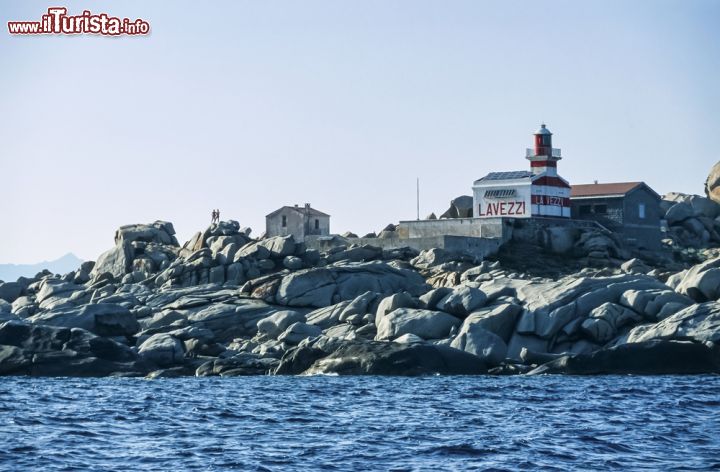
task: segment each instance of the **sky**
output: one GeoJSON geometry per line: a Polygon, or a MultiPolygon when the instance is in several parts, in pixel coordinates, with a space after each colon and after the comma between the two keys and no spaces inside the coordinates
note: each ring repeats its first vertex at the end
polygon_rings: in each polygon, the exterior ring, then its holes
{"type": "Polygon", "coordinates": [[[643,180],[661,194],[672,191],[702,194],[705,177],[720,155],[720,1],[510,1],[410,0],[214,1],[66,1],[0,0],[0,225],[0,263],[29,263],[56,258],[68,252],[90,261],[113,245],[114,230],[124,224],[172,221],[181,243],[209,225],[211,209],[220,208],[222,219],[235,219],[258,235],[264,231],[264,216],[283,205],[308,203],[331,215],[331,231],[365,233],[416,216],[416,178],[420,179],[420,216],[444,213],[453,197],[471,193],[472,181],[492,171],[527,169],[524,153],[541,121],[554,133],[553,145],[563,150],[558,172],[571,183],[643,180]],[[38,20],[49,6],[66,6],[72,15],[84,11],[148,20],[152,34],[138,37],[58,36],[11,36],[6,21],[38,20]]]}

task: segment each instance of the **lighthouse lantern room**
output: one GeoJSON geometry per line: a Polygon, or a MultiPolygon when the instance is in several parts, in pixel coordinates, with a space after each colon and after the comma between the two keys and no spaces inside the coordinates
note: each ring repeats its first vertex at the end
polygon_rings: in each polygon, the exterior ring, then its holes
{"type": "Polygon", "coordinates": [[[557,174],[557,163],[561,158],[560,149],[552,148],[552,134],[543,123],[540,128],[534,135],[534,148],[526,150],[526,157],[530,162],[530,171],[493,172],[473,183],[474,216],[479,218],[500,217],[515,217],[526,218],[536,216],[569,218],[571,214],[570,209],[570,184],[557,174]]]}

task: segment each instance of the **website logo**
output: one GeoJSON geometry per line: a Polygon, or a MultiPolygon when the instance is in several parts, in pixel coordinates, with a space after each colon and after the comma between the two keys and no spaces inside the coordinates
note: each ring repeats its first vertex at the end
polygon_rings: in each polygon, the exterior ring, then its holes
{"type": "Polygon", "coordinates": [[[150,23],[140,18],[132,20],[128,18],[118,18],[105,13],[95,14],[86,9],[79,15],[69,15],[66,7],[50,7],[39,21],[8,21],[8,32],[13,35],[73,35],[84,34],[114,36],[127,35],[131,36],[140,35],[148,35],[150,31],[150,23]]]}

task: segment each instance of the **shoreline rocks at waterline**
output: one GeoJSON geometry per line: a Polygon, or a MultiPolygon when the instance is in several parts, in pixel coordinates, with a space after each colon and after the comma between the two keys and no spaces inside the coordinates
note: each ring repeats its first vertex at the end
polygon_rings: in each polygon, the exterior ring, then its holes
{"type": "MultiPolygon", "coordinates": [[[[147,376],[151,377],[269,375],[405,375],[610,374],[720,373],[720,252],[711,246],[685,260],[672,244],[666,253],[643,259],[641,254],[601,267],[588,267],[566,255],[560,258],[550,248],[534,256],[566,268],[555,276],[518,269],[513,258],[478,261],[466,255],[436,249],[420,252],[408,248],[389,250],[351,243],[322,252],[308,248],[290,236],[255,239],[235,221],[215,223],[180,246],[171,223],[159,221],[150,224],[122,226],[116,233],[113,248],[68,274],[39,273],[36,277],[0,283],[0,375],[75,376],[147,376]]],[[[714,212],[705,201],[679,198],[667,207],[677,234],[677,223],[714,212]]]]}

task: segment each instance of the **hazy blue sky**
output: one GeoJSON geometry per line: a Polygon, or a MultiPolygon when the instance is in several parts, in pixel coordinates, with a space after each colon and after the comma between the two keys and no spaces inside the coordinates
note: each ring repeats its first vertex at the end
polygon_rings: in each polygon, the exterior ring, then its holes
{"type": "Polygon", "coordinates": [[[164,219],[174,222],[181,243],[209,223],[211,208],[220,207],[223,218],[235,218],[258,234],[264,230],[264,215],[282,205],[308,202],[331,215],[331,231],[364,233],[415,215],[415,177],[421,178],[421,215],[445,211],[451,198],[471,192],[472,181],[491,171],[525,169],[524,151],[540,121],[546,121],[564,155],[558,172],[571,182],[644,180],[662,194],[669,191],[700,193],[707,171],[720,157],[720,1],[409,1],[217,1],[205,3],[187,1],[53,2],[0,1],[0,262],[30,262],[55,258],[69,251],[90,260],[112,245],[113,231],[122,224],[164,219]],[[83,9],[150,21],[152,33],[149,37],[11,37],[5,28],[7,20],[35,20],[56,3],[79,15],[83,9]]]}

